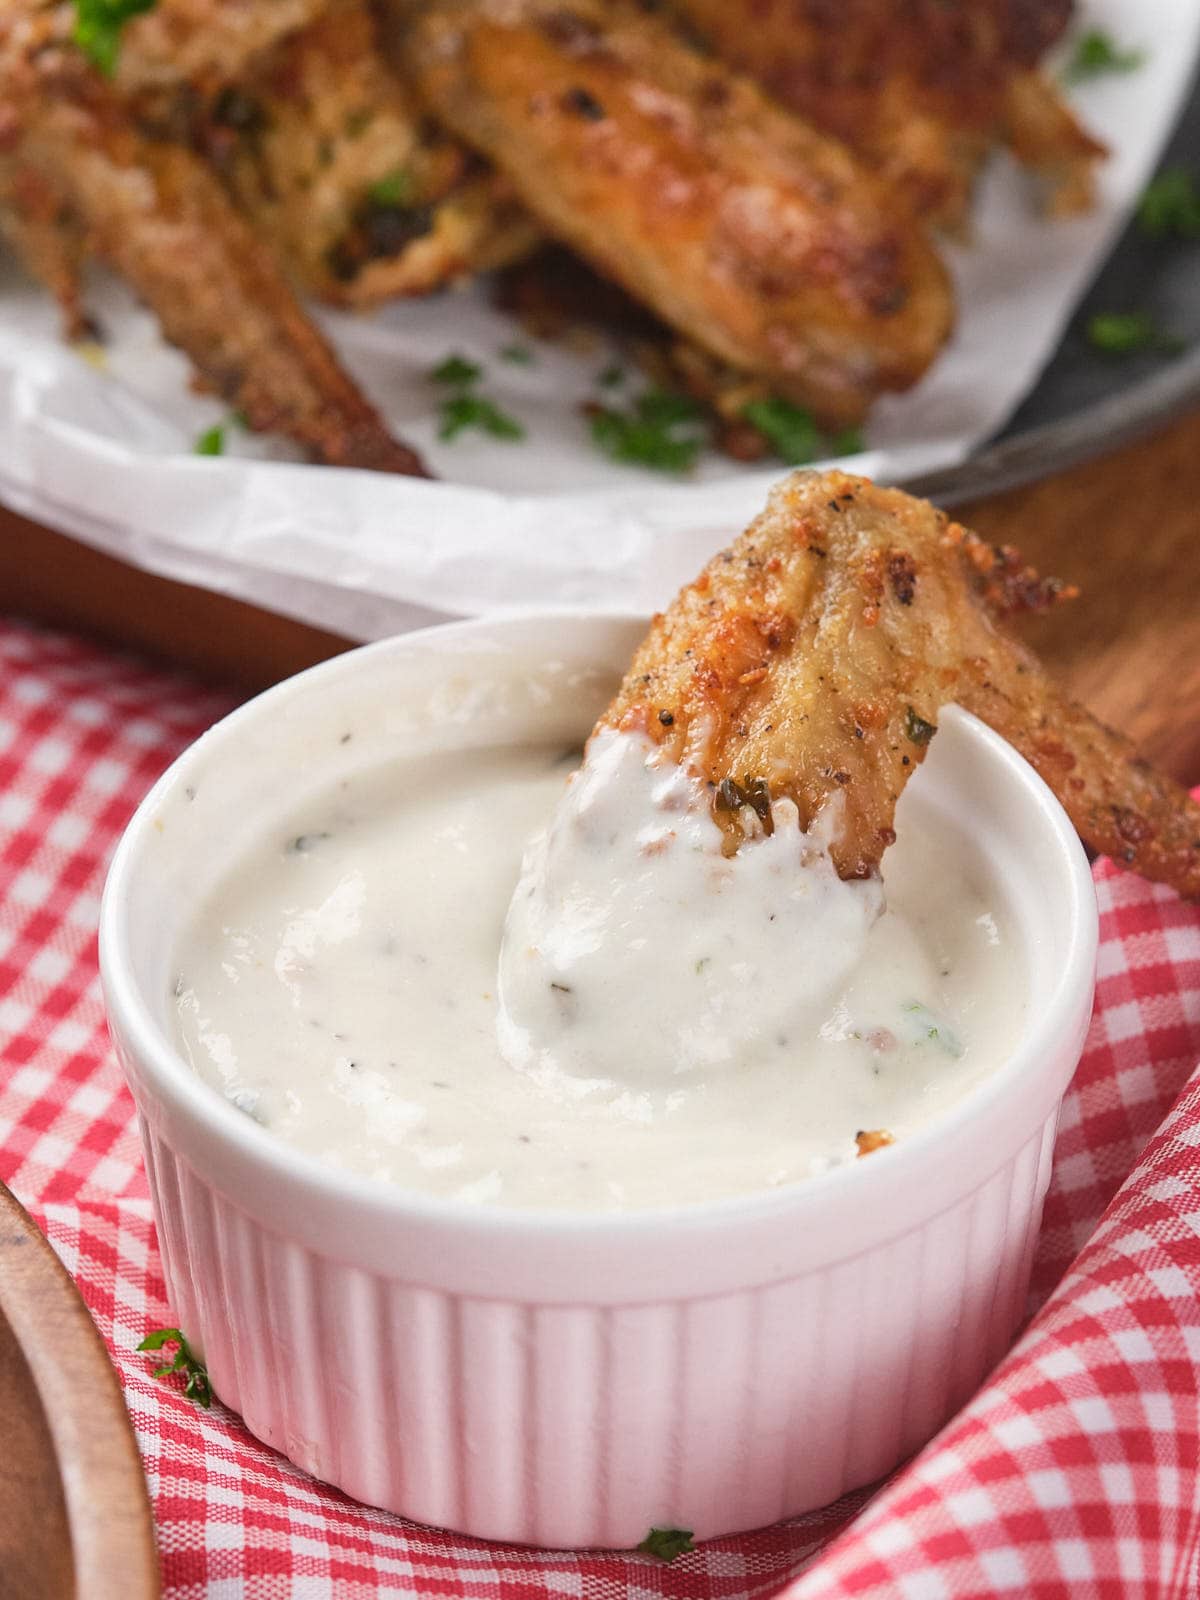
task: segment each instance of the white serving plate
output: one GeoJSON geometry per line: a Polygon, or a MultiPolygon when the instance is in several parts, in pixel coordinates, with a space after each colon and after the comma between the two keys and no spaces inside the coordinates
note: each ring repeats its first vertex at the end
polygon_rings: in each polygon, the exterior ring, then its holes
{"type": "Polygon", "coordinates": [[[1098,915],[1085,855],[1058,803],[1016,752],[970,716],[948,707],[929,758],[903,797],[898,826],[953,827],[970,837],[1005,896],[1031,986],[1026,1029],[1005,1065],[939,1122],[866,1160],[784,1189],[704,1205],[607,1215],[512,1210],[427,1197],[327,1168],[273,1138],[191,1073],[170,1041],[172,953],[191,907],[255,832],[303,794],[408,751],[584,737],[645,628],[641,622],[563,615],[464,624],[391,640],[330,661],[273,689],[218,724],[176,762],[140,807],[114,858],[101,913],[100,958],[111,1029],[137,1102],[169,1299],[178,1322],[204,1354],[215,1389],[259,1437],[360,1500],[480,1537],[559,1547],[635,1545],[652,1525],[686,1526],[704,1537],[760,1525],[816,1507],[880,1476],[921,1445],[970,1394],[1007,1346],[1021,1315],[1061,1099],[1080,1052],[1093,994],[1098,915]],[[494,667],[502,655],[521,667],[505,688],[494,667]]]}

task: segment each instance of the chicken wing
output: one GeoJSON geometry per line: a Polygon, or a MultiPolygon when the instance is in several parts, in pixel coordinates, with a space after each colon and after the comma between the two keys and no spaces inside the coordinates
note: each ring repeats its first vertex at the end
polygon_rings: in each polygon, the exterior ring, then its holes
{"type": "Polygon", "coordinates": [[[9,244],[30,275],[49,289],[60,308],[65,335],[73,341],[83,338],[89,323],[83,306],[82,275],[87,243],[82,230],[61,193],[35,169],[0,155],[0,236],[9,244]]]}
{"type": "MultiPolygon", "coordinates": [[[[269,252],[233,208],[210,169],[184,146],[144,136],[110,87],[66,41],[64,7],[13,9],[0,21],[0,96],[4,109],[6,154],[0,172],[4,203],[28,232],[51,214],[67,240],[82,238],[88,252],[111,264],[155,311],[165,336],[186,352],[207,384],[245,414],[252,428],[287,433],[315,457],[326,462],[420,475],[425,471],[413,451],[391,438],[376,412],[341,368],[327,343],[307,318],[269,252]],[[28,195],[37,194],[40,213],[29,210],[28,195]]],[[[46,254],[64,293],[71,292],[67,258],[46,254]]],[[[37,268],[37,253],[26,245],[26,260],[37,268]]]]}
{"type": "Polygon", "coordinates": [[[328,0],[176,0],[156,0],[151,9],[123,24],[115,75],[116,88],[124,97],[188,84],[200,92],[239,79],[257,58],[293,33],[308,26],[328,8],[328,0]]]}
{"type": "Polygon", "coordinates": [[[640,729],[712,787],[714,811],[734,852],[753,813],[769,828],[772,799],[791,798],[806,829],[833,799],[831,855],[843,878],[872,875],[893,838],[894,809],[904,786],[927,752],[941,706],[955,701],[1001,733],[1044,776],[1087,845],[1191,896],[1200,896],[1200,807],[1182,789],[1138,760],[1129,743],[1054,690],[1031,653],[1002,630],[1005,617],[1051,605],[1074,592],[1025,568],[1015,551],[988,546],[925,502],[840,472],[793,474],[773,492],[764,513],[655,620],[601,726],[640,729]]]}
{"type": "Polygon", "coordinates": [[[904,192],[918,212],[953,230],[963,227],[977,165],[996,142],[1004,143],[1045,181],[1054,211],[1079,210],[1091,203],[1093,167],[1105,150],[1078,122],[1036,64],[1069,23],[1073,0],[976,0],[947,6],[944,0],[918,0],[899,8],[890,0],[668,0],[671,13],[730,65],[751,75],[783,103],[853,148],[888,182],[904,192]]]}
{"type": "Polygon", "coordinates": [[[374,21],[365,0],[336,0],[311,24],[256,60],[253,70],[206,98],[191,134],[221,174],[240,205],[298,282],[328,302],[364,308],[395,296],[428,293],[470,273],[504,265],[533,247],[539,234],[505,181],[432,124],[378,52],[374,21]]]}
{"type": "Polygon", "coordinates": [[[773,387],[835,426],[857,421],[879,391],[907,388],[920,376],[950,332],[953,302],[945,271],[908,212],[841,147],[769,102],[757,88],[689,49],[661,22],[630,5],[589,0],[433,0],[401,34],[402,57],[433,112],[459,136],[493,160],[543,226],[697,342],[735,367],[765,376],[773,387]]]}
{"type": "Polygon", "coordinates": [[[747,406],[773,398],[765,380],[729,366],[696,344],[682,338],[614,284],[598,276],[577,257],[556,246],[547,246],[496,276],[494,300],[499,309],[515,317],[533,338],[570,341],[596,333],[644,374],[654,387],[693,400],[712,424],[712,445],[734,459],[747,462],[763,461],[773,453],[772,441],[747,418],[747,406]]]}

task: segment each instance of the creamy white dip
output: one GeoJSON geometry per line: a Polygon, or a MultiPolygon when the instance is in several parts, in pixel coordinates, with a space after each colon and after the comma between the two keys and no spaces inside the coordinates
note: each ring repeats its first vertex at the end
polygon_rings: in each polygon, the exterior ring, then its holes
{"type": "Polygon", "coordinates": [[[905,828],[885,861],[886,910],[879,884],[839,882],[817,837],[801,834],[792,807],[775,806],[776,830],[725,858],[704,795],[635,737],[610,735],[593,742],[590,762],[556,812],[572,762],[541,747],[458,752],[388,767],[341,785],[256,841],[208,897],[175,954],[179,1041],[197,1072],[278,1137],[332,1164],[426,1192],[497,1204],[601,1210],[693,1202],[785,1184],[857,1158],[856,1133],[884,1128],[900,1140],[967,1093],[1003,1060],[1022,1028],[1026,979],[999,900],[965,841],[945,829],[905,828]]]}
{"type": "MultiPolygon", "coordinates": [[[[669,1087],[701,1073],[750,1071],[779,1060],[789,1067],[829,1020],[833,1004],[862,960],[868,932],[885,907],[881,882],[841,882],[819,838],[803,835],[792,803],[776,803],[772,835],[748,837],[736,856],[726,856],[707,786],[668,760],[645,737],[604,729],[591,740],[585,762],[546,829],[528,849],[508,917],[501,951],[499,1036],[504,1057],[545,1082],[570,1078],[570,1090],[669,1087]]],[[[746,827],[761,835],[759,820],[746,809],[746,827]]]]}

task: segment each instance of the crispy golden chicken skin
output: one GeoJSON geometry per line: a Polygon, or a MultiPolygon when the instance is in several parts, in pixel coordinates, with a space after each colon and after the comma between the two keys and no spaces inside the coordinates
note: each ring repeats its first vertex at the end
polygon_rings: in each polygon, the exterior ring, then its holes
{"type": "Polygon", "coordinates": [[[115,82],[122,96],[186,84],[202,89],[236,80],[245,73],[256,58],[293,33],[311,24],[326,8],[329,0],[157,0],[151,9],[129,20],[122,28],[115,82]]]}
{"type": "Polygon", "coordinates": [[[436,0],[420,10],[401,44],[412,76],[434,113],[462,138],[495,162],[543,226],[697,342],[738,369],[755,372],[830,425],[857,421],[878,392],[907,388],[923,373],[951,330],[952,298],[945,271],[905,208],[842,147],[773,105],[756,87],[683,45],[664,24],[631,5],[587,0],[436,0]]]}
{"type": "Polygon", "coordinates": [[[1072,16],[1072,0],[914,0],[899,7],[891,0],[669,0],[669,11],[720,57],[764,85],[776,98],[855,150],[889,183],[905,194],[918,212],[954,229],[964,225],[975,171],[992,144],[1003,143],[1046,181],[1053,211],[1083,210],[1092,198],[1092,168],[1105,149],[1080,126],[1050,81],[1035,70],[1046,49],[1060,37],[1072,16]]]}
{"type": "Polygon", "coordinates": [[[82,297],[82,276],[87,245],[82,228],[58,189],[33,168],[0,154],[0,237],[8,243],[31,276],[46,287],[59,305],[66,336],[73,341],[83,338],[89,328],[82,297]]]}
{"type": "Polygon", "coordinates": [[[1073,592],[1031,573],[1013,550],[994,550],[926,503],[839,472],[793,474],[773,492],[764,512],[655,621],[601,725],[643,730],[712,786],[714,810],[734,850],[754,813],[769,828],[771,799],[786,796],[796,803],[805,829],[834,801],[832,856],[842,877],[869,876],[894,838],[894,811],[902,789],[928,750],[941,706],[954,701],[983,719],[1018,749],[1054,790],[1086,844],[1187,895],[1200,896],[1200,806],[1176,785],[1138,760],[1129,743],[1054,690],[1030,651],[1003,632],[1003,618],[1049,605],[1073,592]]]}
{"type": "MultiPolygon", "coordinates": [[[[184,146],[143,136],[114,92],[64,39],[64,8],[14,9],[0,19],[0,99],[5,119],[0,177],[6,206],[25,230],[26,263],[38,268],[37,233],[51,214],[67,240],[82,239],[88,253],[108,262],[155,311],[165,336],[186,352],[207,384],[245,414],[251,428],[288,434],[320,461],[423,476],[424,468],[416,454],[390,436],[376,412],[341,368],[327,343],[307,318],[271,255],[235,210],[210,169],[184,146]],[[28,195],[37,195],[38,211],[29,210],[28,195]]],[[[65,255],[56,260],[46,248],[52,279],[67,277],[65,255]]]]}
{"type": "Polygon", "coordinates": [[[501,178],[430,122],[415,99],[379,54],[374,18],[364,0],[334,0],[314,22],[256,59],[253,69],[208,97],[192,133],[243,209],[298,282],[328,302],[362,308],[396,296],[426,294],[471,273],[507,264],[536,245],[539,233],[501,178]]]}

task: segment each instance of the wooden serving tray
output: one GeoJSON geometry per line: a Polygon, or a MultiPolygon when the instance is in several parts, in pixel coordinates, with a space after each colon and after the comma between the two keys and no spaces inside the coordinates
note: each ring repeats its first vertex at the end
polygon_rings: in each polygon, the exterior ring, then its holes
{"type": "Polygon", "coordinates": [[[108,1353],[85,1305],[53,1250],[9,1190],[0,1182],[0,1520],[0,1595],[12,1600],[155,1600],[161,1593],[150,1503],[134,1435],[108,1353]]]}

